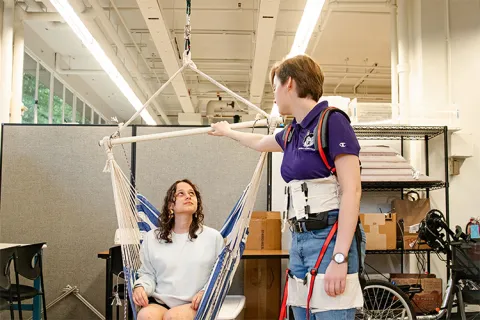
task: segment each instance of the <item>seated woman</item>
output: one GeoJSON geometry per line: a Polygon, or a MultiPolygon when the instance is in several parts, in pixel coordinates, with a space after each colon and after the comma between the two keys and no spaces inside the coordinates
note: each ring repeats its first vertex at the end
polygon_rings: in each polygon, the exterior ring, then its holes
{"type": "Polygon", "coordinates": [[[218,231],[203,225],[204,217],[201,196],[196,186],[188,180],[184,179],[176,182],[168,189],[159,219],[159,229],[149,231],[145,236],[140,253],[142,265],[138,272],[139,278],[135,283],[133,298],[135,304],[142,307],[138,314],[137,320],[154,319],[158,320],[185,319],[193,319],[203,296],[204,290],[217,257],[223,249],[224,240],[218,231]]]}

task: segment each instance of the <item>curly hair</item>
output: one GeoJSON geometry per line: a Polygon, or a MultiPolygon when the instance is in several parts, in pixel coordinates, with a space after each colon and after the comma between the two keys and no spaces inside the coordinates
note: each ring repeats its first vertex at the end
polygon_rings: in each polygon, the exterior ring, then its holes
{"type": "Polygon", "coordinates": [[[167,243],[172,243],[172,232],[175,220],[170,214],[169,205],[175,202],[175,196],[177,185],[182,182],[189,184],[194,191],[197,199],[197,210],[192,218],[192,222],[189,228],[189,239],[192,241],[197,238],[196,232],[200,229],[202,229],[204,219],[202,199],[197,186],[187,179],[177,181],[170,186],[165,196],[163,206],[159,218],[159,228],[155,232],[156,236],[159,241],[164,241],[167,243]]]}

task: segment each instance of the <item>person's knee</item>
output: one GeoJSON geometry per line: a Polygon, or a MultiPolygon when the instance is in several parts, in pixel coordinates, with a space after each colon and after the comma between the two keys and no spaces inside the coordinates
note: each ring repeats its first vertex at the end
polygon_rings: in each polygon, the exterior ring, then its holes
{"type": "Polygon", "coordinates": [[[174,310],[168,310],[165,314],[163,318],[163,320],[177,320],[181,319],[179,312],[174,310]]]}
{"type": "Polygon", "coordinates": [[[163,320],[190,320],[194,318],[193,314],[184,310],[176,309],[171,309],[167,311],[163,317],[163,320]]]}
{"type": "Polygon", "coordinates": [[[159,315],[158,311],[153,308],[147,306],[147,307],[142,308],[139,312],[137,316],[137,320],[157,320],[159,316],[159,315]]]}
{"type": "Polygon", "coordinates": [[[146,320],[153,319],[154,315],[152,311],[147,307],[145,307],[140,310],[137,316],[137,320],[146,320]]]}

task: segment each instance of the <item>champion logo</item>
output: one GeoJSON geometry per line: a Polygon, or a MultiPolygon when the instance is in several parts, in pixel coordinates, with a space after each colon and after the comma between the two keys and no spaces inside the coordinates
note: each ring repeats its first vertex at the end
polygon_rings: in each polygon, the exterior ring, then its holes
{"type": "Polygon", "coordinates": [[[346,143],[345,142],[341,142],[340,144],[339,142],[339,146],[343,148],[347,147],[346,146],[346,143]]]}

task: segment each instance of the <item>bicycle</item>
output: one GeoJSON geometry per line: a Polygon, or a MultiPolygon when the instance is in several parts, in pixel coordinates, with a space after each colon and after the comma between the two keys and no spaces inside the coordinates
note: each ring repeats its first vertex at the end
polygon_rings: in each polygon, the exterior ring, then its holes
{"type": "Polygon", "coordinates": [[[421,287],[409,285],[397,286],[385,280],[367,280],[363,287],[364,307],[356,313],[356,319],[372,319],[433,320],[439,319],[445,316],[450,320],[452,308],[458,306],[462,320],[466,320],[464,303],[475,304],[480,304],[480,243],[475,242],[462,232],[460,227],[456,226],[456,233],[453,233],[445,222],[445,218],[441,212],[435,209],[428,212],[425,219],[421,222],[419,233],[419,239],[426,242],[437,254],[442,253],[447,255],[447,268],[452,271],[452,277],[448,280],[447,287],[441,306],[435,313],[428,315],[416,315],[411,301],[415,294],[422,292],[421,287]],[[379,291],[383,294],[378,295],[379,291]]]}

